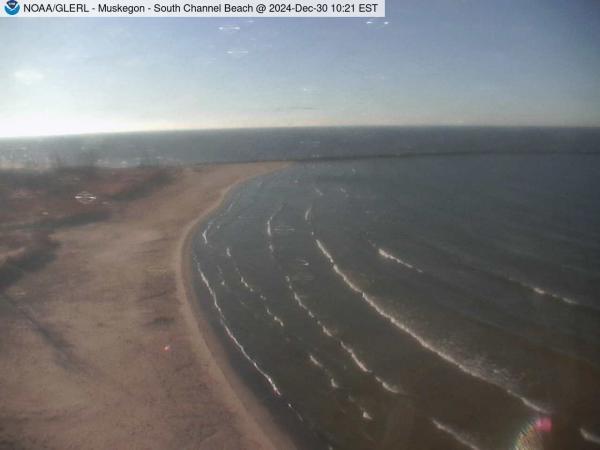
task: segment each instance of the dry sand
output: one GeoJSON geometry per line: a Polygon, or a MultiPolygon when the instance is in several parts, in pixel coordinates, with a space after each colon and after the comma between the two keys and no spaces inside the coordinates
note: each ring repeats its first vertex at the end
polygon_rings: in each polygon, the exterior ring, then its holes
{"type": "Polygon", "coordinates": [[[284,449],[293,447],[291,440],[273,424],[267,412],[250,393],[229,366],[222,347],[198,311],[189,283],[189,238],[197,223],[217,206],[231,187],[250,177],[281,168],[279,163],[210,166],[180,170],[176,181],[143,198],[131,202],[109,220],[59,231],[54,236],[61,244],[56,258],[41,270],[26,275],[3,294],[0,300],[0,449],[236,449],[284,449]]]}

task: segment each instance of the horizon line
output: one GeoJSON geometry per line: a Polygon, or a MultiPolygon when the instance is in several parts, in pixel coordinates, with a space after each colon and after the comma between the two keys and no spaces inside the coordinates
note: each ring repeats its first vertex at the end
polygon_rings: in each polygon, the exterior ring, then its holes
{"type": "Polygon", "coordinates": [[[18,140],[51,138],[97,136],[135,134],[171,133],[200,132],[229,132],[256,130],[316,129],[387,128],[387,129],[396,128],[412,129],[435,128],[441,129],[446,128],[463,129],[571,129],[600,130],[600,124],[596,125],[494,125],[468,124],[432,124],[390,125],[355,124],[351,125],[308,125],[237,127],[193,128],[168,128],[103,131],[78,132],[54,134],[0,136],[0,141],[5,140],[18,140]]]}

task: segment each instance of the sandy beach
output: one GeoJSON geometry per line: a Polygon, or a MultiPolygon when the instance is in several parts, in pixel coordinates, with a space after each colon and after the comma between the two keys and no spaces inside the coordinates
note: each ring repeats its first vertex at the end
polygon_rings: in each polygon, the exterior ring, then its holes
{"type": "Polygon", "coordinates": [[[59,243],[55,259],[40,270],[26,274],[3,293],[0,311],[0,449],[293,449],[293,442],[270,420],[269,415],[232,370],[218,341],[200,314],[189,281],[190,237],[198,223],[217,207],[230,188],[243,180],[283,167],[281,163],[206,166],[177,170],[174,181],[141,198],[127,202],[107,220],[70,228],[59,229],[52,237],[59,243]]]}

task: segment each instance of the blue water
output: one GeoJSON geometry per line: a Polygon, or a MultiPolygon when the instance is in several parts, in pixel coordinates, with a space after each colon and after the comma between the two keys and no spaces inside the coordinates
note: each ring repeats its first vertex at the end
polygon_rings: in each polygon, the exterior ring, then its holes
{"type": "Polygon", "coordinates": [[[561,155],[485,155],[299,163],[285,170],[253,180],[240,187],[196,236],[195,255],[200,300],[230,348],[234,360],[276,412],[286,408],[312,440],[309,447],[356,449],[449,448],[514,449],[519,436],[536,418],[547,417],[553,421],[553,431],[543,438],[555,448],[596,448],[593,442],[600,433],[600,197],[600,157],[593,155],[561,155]]]}

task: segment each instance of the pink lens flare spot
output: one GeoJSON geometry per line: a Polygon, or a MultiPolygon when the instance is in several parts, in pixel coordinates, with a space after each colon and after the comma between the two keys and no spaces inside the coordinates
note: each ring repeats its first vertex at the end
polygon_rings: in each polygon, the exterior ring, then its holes
{"type": "Polygon", "coordinates": [[[535,422],[535,429],[539,432],[544,432],[548,433],[552,431],[552,421],[550,417],[541,417],[543,418],[538,418],[535,422]]]}

